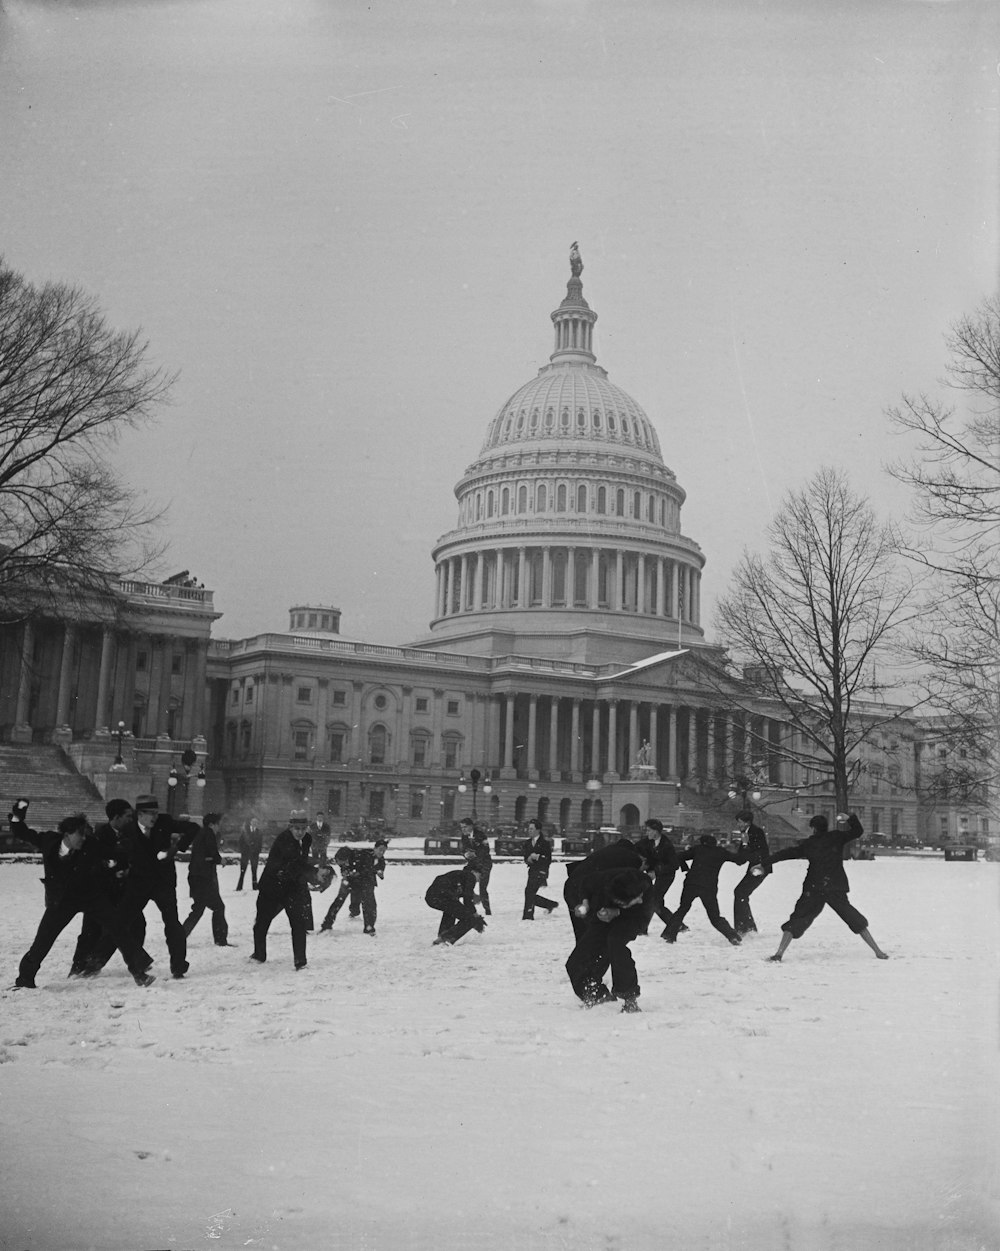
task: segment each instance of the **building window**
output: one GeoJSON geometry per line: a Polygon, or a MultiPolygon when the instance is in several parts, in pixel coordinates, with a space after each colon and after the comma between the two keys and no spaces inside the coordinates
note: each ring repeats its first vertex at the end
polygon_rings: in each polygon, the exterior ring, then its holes
{"type": "Polygon", "coordinates": [[[567,508],[567,490],[565,484],[560,484],[557,489],[556,498],[556,508],[557,512],[565,512],[567,508]]]}
{"type": "Polygon", "coordinates": [[[501,493],[501,515],[507,515],[510,510],[510,493],[509,488],[504,487],[501,493]]]}
{"type": "Polygon", "coordinates": [[[239,701],[239,689],[236,687],[234,687],[231,692],[231,704],[237,705],[239,701]]]}
{"type": "Polygon", "coordinates": [[[368,815],[372,818],[383,818],[385,809],[385,792],[381,789],[371,789],[369,793],[368,815]]]}
{"type": "Polygon", "coordinates": [[[182,671],[182,656],[179,654],[173,654],[171,661],[171,673],[179,675],[182,671]]]}
{"type": "Polygon", "coordinates": [[[294,751],[294,759],[302,761],[308,759],[310,735],[308,730],[296,730],[293,735],[294,751]]]}
{"type": "Polygon", "coordinates": [[[251,722],[244,720],[241,726],[241,748],[244,755],[248,754],[251,748],[252,736],[252,731],[251,722]]]}
{"type": "Polygon", "coordinates": [[[426,713],[428,710],[428,697],[417,697],[415,702],[416,706],[416,712],[421,713],[426,713]]]}
{"type": "Polygon", "coordinates": [[[460,706],[458,700],[447,700],[447,714],[453,716],[459,715],[460,706]]]}
{"type": "Polygon", "coordinates": [[[587,510],[587,489],[585,485],[580,485],[577,490],[577,513],[585,513],[587,510]]]}
{"type": "Polygon", "coordinates": [[[527,510],[527,487],[523,485],[518,488],[517,499],[517,513],[525,513],[527,510]]]}
{"type": "Polygon", "coordinates": [[[939,824],[940,836],[942,840],[947,840],[949,836],[949,824],[947,816],[941,816],[939,819],[939,824]]]}
{"type": "Polygon", "coordinates": [[[625,512],[625,494],[624,489],[619,488],[616,492],[615,501],[615,513],[619,516],[624,516],[625,512]]]}
{"type": "Polygon", "coordinates": [[[329,788],[328,792],[327,807],[327,812],[330,817],[338,818],[343,815],[343,796],[344,788],[339,786],[329,788]]]}
{"type": "Polygon", "coordinates": [[[329,758],[331,763],[339,764],[344,762],[344,757],[345,735],[342,731],[332,731],[329,736],[329,758]]]}
{"type": "Polygon", "coordinates": [[[895,809],[890,811],[890,834],[893,841],[897,841],[900,837],[902,832],[902,814],[901,810],[895,809]]]}
{"type": "Polygon", "coordinates": [[[346,706],[346,692],[342,690],[334,690],[332,694],[332,705],[341,707],[346,706]]]}
{"type": "Polygon", "coordinates": [[[541,484],[537,487],[536,496],[536,512],[539,513],[546,511],[547,499],[547,494],[545,484],[541,484]]]}
{"type": "Polygon", "coordinates": [[[884,813],[882,809],[873,808],[871,817],[872,833],[881,833],[884,819],[884,813]]]}
{"type": "Polygon", "coordinates": [[[423,767],[426,765],[427,750],[427,739],[422,736],[413,739],[412,744],[412,762],[414,766],[423,767]]]}
{"type": "Polygon", "coordinates": [[[254,693],[255,689],[253,685],[248,685],[245,690],[245,700],[246,704],[253,704],[254,700],[254,693]]]}
{"type": "Polygon", "coordinates": [[[602,486],[598,488],[597,497],[597,505],[596,510],[598,514],[605,514],[607,510],[607,503],[606,505],[607,495],[606,488],[602,486]]]}
{"type": "Polygon", "coordinates": [[[312,691],[310,687],[299,687],[297,690],[297,702],[306,704],[311,703],[311,697],[312,691]]]}
{"type": "Polygon", "coordinates": [[[410,801],[409,814],[411,819],[422,819],[424,814],[425,793],[423,789],[415,789],[410,791],[410,801]]]}
{"type": "Polygon", "coordinates": [[[139,651],[136,655],[136,672],[143,672],[147,670],[148,664],[148,653],[145,651],[139,651]]]}
{"type": "Polygon", "coordinates": [[[383,710],[386,708],[388,700],[384,694],[377,694],[374,699],[374,705],[376,709],[383,710]]]}
{"type": "Polygon", "coordinates": [[[374,725],[371,730],[369,736],[369,759],[372,764],[384,764],[386,760],[388,741],[388,735],[385,727],[381,725],[374,725]]]}
{"type": "Polygon", "coordinates": [[[444,768],[449,770],[457,768],[459,743],[455,740],[445,740],[444,747],[444,768]]]}

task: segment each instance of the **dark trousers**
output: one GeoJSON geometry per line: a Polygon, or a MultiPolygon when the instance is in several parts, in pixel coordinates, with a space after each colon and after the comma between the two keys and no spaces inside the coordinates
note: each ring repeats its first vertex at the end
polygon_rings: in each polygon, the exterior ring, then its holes
{"type": "Polygon", "coordinates": [[[695,899],[700,899],[710,922],[715,929],[730,940],[737,937],[736,932],[721,915],[717,898],[718,890],[717,884],[704,886],[692,883],[686,877],[683,888],[679,907],[672,920],[664,931],[664,936],[676,938],[682,924],[695,899]]]}
{"type": "MultiPolygon", "coordinates": [[[[85,911],[84,901],[71,899],[56,902],[45,909],[32,944],[21,960],[18,975],[21,980],[33,981],[43,961],[63,931],[76,916],[85,911]]],[[[119,946],[130,972],[135,976],[141,975],[145,968],[138,955],[139,949],[133,937],[124,931],[113,913],[109,904],[103,907],[87,900],[89,906],[104,924],[101,929],[102,936],[107,931],[114,944],[110,952],[119,946]]]]}
{"type": "Polygon", "coordinates": [[[556,903],[544,897],[538,893],[539,889],[547,884],[548,878],[547,872],[529,867],[524,897],[523,918],[533,918],[535,906],[545,908],[547,912],[552,910],[556,907],[556,903]]]}
{"type": "Polygon", "coordinates": [[[606,923],[596,918],[586,918],[578,931],[577,942],[565,965],[573,990],[581,1000],[587,1003],[595,1002],[599,996],[605,974],[610,966],[612,977],[611,991],[619,998],[636,998],[640,992],[635,964],[628,944],[641,932],[642,918],[641,906],[633,910],[640,915],[633,917],[625,913],[606,923]]]}
{"type": "MultiPolygon", "coordinates": [[[[105,905],[85,908],[83,921],[71,964],[70,975],[77,975],[88,969],[100,969],[112,953],[105,958],[98,956],[104,934],[112,934],[120,911],[119,899],[109,899],[105,905]]],[[[140,914],[138,919],[132,918],[130,937],[137,949],[137,960],[143,970],[148,969],[154,962],[144,948],[146,929],[144,915],[140,914]]]]}
{"type": "Polygon", "coordinates": [[[351,883],[342,881],[334,900],[328,909],[321,925],[321,929],[329,929],[334,923],[344,903],[351,894],[352,888],[351,883]]]}
{"type": "Polygon", "coordinates": [[[749,897],[764,881],[764,876],[754,876],[749,869],[734,890],[734,929],[741,934],[758,931],[749,903],[749,897]]]}
{"type": "Polygon", "coordinates": [[[460,900],[450,896],[429,896],[424,897],[428,906],[443,913],[438,928],[438,939],[454,944],[474,927],[477,915],[474,907],[465,904],[460,900]]]}
{"type": "Polygon", "coordinates": [[[868,919],[849,903],[847,891],[826,891],[809,889],[803,891],[796,903],[788,921],[781,926],[782,930],[791,934],[793,938],[800,938],[827,905],[857,934],[868,928],[868,919]]]}
{"type": "MultiPolygon", "coordinates": [[[[145,923],[142,915],[148,903],[153,902],[161,914],[172,974],[182,976],[187,971],[186,948],[186,937],[178,916],[175,881],[158,883],[152,892],[148,885],[126,885],[119,907],[119,920],[121,928],[131,936],[138,935],[145,923]]],[[[118,943],[113,932],[106,932],[102,938],[92,962],[93,966],[99,968],[106,964],[118,943]]]]}
{"type": "Polygon", "coordinates": [[[206,910],[210,910],[212,915],[212,929],[214,942],[218,945],[226,945],[228,938],[228,925],[224,905],[221,897],[217,877],[205,880],[199,879],[189,880],[189,888],[192,900],[191,911],[183,924],[184,936],[189,936],[206,910]]]}
{"type": "Polygon", "coordinates": [[[242,890],[248,864],[251,870],[252,887],[256,890],[258,883],[258,867],[260,855],[260,851],[241,851],[240,871],[236,890],[242,890]]]}
{"type": "Polygon", "coordinates": [[[294,964],[297,969],[307,964],[306,949],[307,933],[310,899],[298,897],[292,899],[280,894],[258,893],[256,918],[253,930],[254,949],[253,957],[263,963],[266,959],[266,944],[268,931],[272,922],[283,910],[286,914],[290,925],[294,964]]]}
{"type": "Polygon", "coordinates": [[[481,904],[486,915],[491,915],[491,908],[488,890],[489,882],[493,866],[491,861],[479,867],[480,873],[478,892],[478,899],[481,904]]]}
{"type": "Polygon", "coordinates": [[[644,910],[645,914],[643,932],[648,932],[649,925],[655,914],[667,927],[673,922],[675,914],[664,905],[664,897],[676,877],[676,869],[657,870],[653,883],[653,889],[644,910]]]}

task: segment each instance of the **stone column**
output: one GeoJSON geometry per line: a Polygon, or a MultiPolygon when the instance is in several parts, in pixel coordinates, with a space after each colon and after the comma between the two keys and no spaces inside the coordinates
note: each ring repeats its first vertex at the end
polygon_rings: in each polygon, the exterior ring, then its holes
{"type": "Polygon", "coordinates": [[[679,777],[678,768],[679,755],[677,749],[678,745],[677,738],[677,704],[670,704],[668,715],[668,779],[675,780],[679,777]]]}
{"type": "Polygon", "coordinates": [[[638,719],[639,709],[637,701],[631,700],[629,704],[629,715],[628,740],[626,752],[626,769],[630,768],[632,763],[636,756],[639,744],[639,730],[638,719]]]}
{"type": "Polygon", "coordinates": [[[27,719],[30,699],[34,641],[34,628],[31,621],[25,621],[22,630],[21,648],[15,718],[15,723],[11,731],[11,741],[15,743],[30,743],[32,739],[32,728],[27,719]]]}
{"type": "Polygon", "coordinates": [[[109,731],[109,704],[114,638],[113,630],[106,625],[102,628],[101,649],[97,688],[97,697],[93,730],[100,732],[109,731]]]}
{"type": "Polygon", "coordinates": [[[56,729],[68,728],[70,691],[70,685],[72,673],[72,656],[76,635],[76,626],[68,622],[64,627],[57,697],[56,714],[56,729]]]}
{"type": "Polygon", "coordinates": [[[483,554],[481,551],[476,554],[476,560],[473,591],[473,610],[479,612],[482,606],[483,594],[483,554]]]}
{"type": "Polygon", "coordinates": [[[656,561],[656,578],[657,582],[656,599],[656,614],[661,617],[665,615],[666,610],[665,601],[665,558],[659,557],[656,561]]]}
{"type": "Polygon", "coordinates": [[[445,576],[445,615],[448,616],[452,615],[453,609],[454,587],[454,562],[452,558],[449,558],[446,563],[445,576]]]}
{"type": "Polygon", "coordinates": [[[460,559],[460,582],[459,591],[460,597],[459,608],[459,612],[467,612],[468,590],[468,554],[463,554],[460,559]]]}
{"type": "Polygon", "coordinates": [[[524,609],[530,606],[530,590],[527,569],[527,548],[521,545],[518,549],[518,590],[516,607],[524,609]]]}
{"type": "Polygon", "coordinates": [[[636,613],[646,613],[646,552],[640,552],[636,558],[636,613]]]}
{"type": "Polygon", "coordinates": [[[617,761],[617,700],[608,700],[608,733],[606,781],[618,780],[617,761]]]}
{"type": "Polygon", "coordinates": [[[433,689],[432,727],[432,741],[431,754],[433,767],[442,768],[444,755],[442,736],[444,689],[433,689]]]}
{"type": "Polygon", "coordinates": [[[616,550],[615,587],[615,599],[613,604],[611,605],[612,611],[617,612],[621,611],[624,598],[624,551],[620,548],[616,550]]]}
{"type": "Polygon", "coordinates": [[[599,701],[595,699],[593,703],[592,714],[592,734],[591,771],[596,777],[601,775],[600,724],[600,706],[599,701]]]}
{"type": "Polygon", "coordinates": [[[600,571],[600,550],[595,548],[592,552],[588,592],[588,607],[595,610],[599,607],[600,571]]]}
{"type": "Polygon", "coordinates": [[[565,583],[565,601],[567,608],[576,608],[576,555],[577,549],[574,545],[567,548],[565,583]]]}
{"type": "Polygon", "coordinates": [[[161,686],[158,737],[167,733],[168,717],[172,686],[172,663],[174,640],[169,636],[163,636],[161,640],[162,646],[162,661],[160,673],[161,686]]]}
{"type": "Polygon", "coordinates": [[[529,700],[527,747],[527,768],[529,778],[537,778],[537,761],[536,756],[537,734],[537,695],[531,693],[529,700]]]}
{"type": "Polygon", "coordinates": [[[688,764],[687,769],[688,775],[692,777],[696,776],[698,763],[697,744],[697,710],[693,707],[689,707],[688,732],[688,764]]]}
{"type": "Polygon", "coordinates": [[[514,715],[515,695],[511,693],[506,693],[506,717],[504,745],[503,767],[511,771],[514,767],[513,761],[514,739],[514,715]]]}
{"type": "Polygon", "coordinates": [[[581,702],[579,698],[573,698],[571,708],[570,768],[574,781],[578,780],[581,771],[580,760],[580,722],[581,702]]]}
{"type": "Polygon", "coordinates": [[[660,776],[659,765],[658,742],[658,716],[659,706],[653,702],[650,706],[649,719],[649,739],[651,760],[656,771],[655,777],[658,781],[660,776]]]}
{"type": "Polygon", "coordinates": [[[549,747],[549,776],[553,781],[559,774],[558,756],[558,739],[559,699],[552,695],[550,702],[549,747]]]}

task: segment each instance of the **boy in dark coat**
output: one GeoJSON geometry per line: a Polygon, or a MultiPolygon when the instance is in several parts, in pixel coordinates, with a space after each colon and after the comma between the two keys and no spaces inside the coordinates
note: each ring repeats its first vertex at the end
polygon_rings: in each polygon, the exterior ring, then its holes
{"type": "Polygon", "coordinates": [[[545,836],[542,824],[539,820],[533,819],[528,822],[529,836],[522,845],[522,855],[528,869],[528,873],[524,896],[524,903],[522,920],[534,920],[534,911],[536,906],[544,908],[549,913],[559,906],[556,901],[552,901],[538,893],[541,887],[547,885],[553,851],[552,841],[545,836]]]}
{"type": "Polygon", "coordinates": [[[307,818],[304,812],[292,811],[287,828],[279,833],[272,844],[259,880],[256,918],[253,931],[254,947],[251,959],[259,963],[265,963],[267,935],[271,922],[283,910],[288,918],[291,934],[294,966],[297,972],[307,966],[306,946],[308,929],[311,922],[311,903],[309,884],[312,868],[310,861],[311,840],[307,830],[307,818]]]}
{"type": "Polygon", "coordinates": [[[464,818],[461,823],[462,829],[461,841],[463,854],[472,853],[471,860],[478,873],[479,886],[478,902],[481,902],[485,915],[491,915],[491,909],[488,888],[493,865],[488,837],[485,831],[475,825],[470,818],[464,818]]]}
{"type": "Polygon", "coordinates": [[[700,899],[712,926],[725,936],[732,945],[739,945],[742,941],[740,936],[721,915],[718,903],[718,878],[724,863],[744,863],[742,855],[738,856],[718,846],[713,835],[703,834],[696,845],[688,849],[680,858],[682,866],[688,866],[679,906],[671,922],[665,928],[661,936],[668,942],[675,942],[681,926],[695,899],[700,899]]]}
{"type": "Polygon", "coordinates": [[[635,965],[628,945],[641,930],[645,902],[653,886],[644,871],[634,868],[586,871],[578,885],[579,898],[573,911],[580,924],[575,947],[566,962],[566,970],[576,994],[587,1007],[615,999],[623,1000],[622,1012],[637,1012],[640,990],[635,965]],[[602,979],[609,966],[613,974],[610,991],[602,979]]]}
{"type": "Polygon", "coordinates": [[[753,823],[753,813],[749,810],[742,810],[736,817],[748,867],[746,873],[734,890],[734,928],[740,935],[757,930],[750,906],[749,897],[763,882],[766,875],[770,873],[771,859],[766,835],[763,829],[753,823]],[[760,873],[753,872],[759,868],[760,873]]]}
{"type": "Polygon", "coordinates": [[[183,925],[185,936],[189,936],[206,910],[211,910],[213,939],[217,946],[228,946],[228,925],[218,883],[218,867],[222,862],[217,835],[222,813],[209,813],[203,818],[202,827],[192,842],[188,876],[189,891],[192,899],[192,908],[183,925]]]}
{"type": "MultiPolygon", "coordinates": [[[[142,934],[144,925],[143,911],[150,902],[154,902],[162,917],[172,977],[182,979],[189,967],[186,957],[186,938],[177,910],[175,853],[189,849],[199,829],[196,823],[159,813],[157,798],[151,794],[137,796],[134,808],[134,818],[123,825],[119,837],[119,853],[126,870],[120,905],[121,924],[136,936],[142,934]]],[[[90,973],[106,964],[115,947],[114,937],[105,936],[88,968],[90,973]]]]}
{"type": "Polygon", "coordinates": [[[155,979],[145,972],[134,937],[125,931],[114,914],[109,892],[108,869],[101,856],[100,846],[91,839],[92,829],[83,815],[70,816],[61,821],[57,831],[37,832],[28,828],[24,820],[28,802],[19,800],[11,817],[11,829],[16,837],[36,847],[42,854],[44,870],[45,909],[33,942],[21,960],[15,983],[17,987],[34,989],[37,972],[55,942],[74,917],[91,909],[99,909],[106,926],[117,938],[127,965],[137,985],[148,987],[155,979]]]}
{"type": "Polygon", "coordinates": [[[481,934],[486,926],[486,921],[477,914],[474,904],[474,895],[479,874],[475,865],[468,858],[464,867],[441,874],[433,880],[425,895],[425,902],[432,908],[440,911],[442,915],[434,945],[448,944],[453,945],[472,928],[481,934]]]}
{"type": "Polygon", "coordinates": [[[377,880],[384,875],[384,850],[387,845],[383,840],[371,849],[359,849],[356,853],[354,864],[354,874],[351,886],[352,909],[356,901],[364,921],[364,934],[375,936],[375,925],[377,917],[376,886],[377,880]]]}
{"type": "Polygon", "coordinates": [[[849,885],[843,859],[845,845],[865,833],[855,814],[838,814],[837,823],[847,827],[829,831],[826,816],[816,815],[809,822],[814,833],[804,841],[771,855],[771,864],[792,859],[807,859],[808,867],[801,894],[788,921],[782,927],[782,935],[778,949],[769,959],[773,962],[780,962],[792,939],[801,937],[827,905],[873,950],[878,959],[889,959],[888,954],[880,949],[868,929],[868,921],[848,900],[849,885]]]}
{"type": "MultiPolygon", "coordinates": [[[[599,849],[582,860],[567,865],[567,878],[563,893],[575,935],[579,939],[585,927],[585,922],[576,912],[577,906],[582,902],[587,879],[593,873],[609,869],[635,869],[649,873],[649,864],[639,845],[623,836],[614,843],[599,849]]],[[[653,884],[650,876],[647,885],[647,901],[652,892],[653,884]]],[[[642,916],[633,922],[637,926],[636,935],[642,929],[642,916]]]]}
{"type": "Polygon", "coordinates": [[[247,867],[251,868],[252,887],[255,891],[258,886],[258,871],[259,859],[262,851],[263,833],[256,818],[252,817],[242,826],[239,838],[240,864],[240,871],[236,891],[242,891],[247,867]]]}
{"type": "MultiPolygon", "coordinates": [[[[358,853],[356,849],[341,846],[335,854],[333,860],[341,875],[341,884],[335,897],[327,911],[320,927],[320,933],[330,931],[345,901],[351,896],[351,913],[355,916],[353,892],[357,876],[357,861],[358,853]]],[[[360,913],[361,902],[359,897],[357,904],[360,913]]]]}
{"type": "Polygon", "coordinates": [[[644,932],[648,933],[649,925],[654,914],[667,926],[674,920],[674,913],[665,906],[664,898],[680,868],[679,856],[662,823],[657,818],[649,818],[644,823],[645,834],[635,845],[646,858],[653,872],[653,890],[646,906],[644,932]]]}

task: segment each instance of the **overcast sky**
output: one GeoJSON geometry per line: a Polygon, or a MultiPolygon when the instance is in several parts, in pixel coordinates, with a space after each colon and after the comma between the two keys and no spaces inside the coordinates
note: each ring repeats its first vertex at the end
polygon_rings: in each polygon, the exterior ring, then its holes
{"type": "Polygon", "coordinates": [[[745,544],[760,546],[771,511],[824,464],[841,465],[886,514],[906,503],[882,464],[907,450],[883,416],[904,390],[935,390],[949,324],[996,289],[1000,5],[970,2],[607,0],[390,0],[148,0],[144,3],[0,0],[0,252],[32,281],[67,280],[93,293],[113,323],[144,329],[154,361],[180,374],[170,409],[119,449],[123,474],[169,505],[170,572],[186,567],[215,592],[222,638],[286,627],[289,604],[314,601],[341,607],[344,635],[399,644],[425,634],[433,603],[432,543],[457,520],[454,485],[477,454],[492,416],[553,351],[550,313],[565,295],[570,241],[579,240],[599,364],[646,409],[687,497],[682,530],[704,548],[706,616],[745,544]]]}

